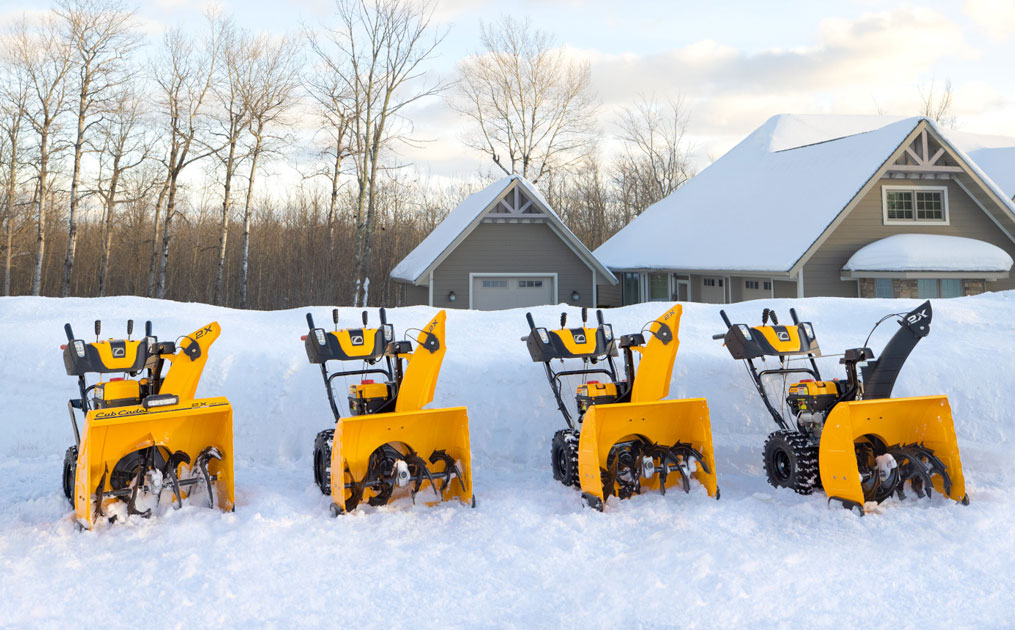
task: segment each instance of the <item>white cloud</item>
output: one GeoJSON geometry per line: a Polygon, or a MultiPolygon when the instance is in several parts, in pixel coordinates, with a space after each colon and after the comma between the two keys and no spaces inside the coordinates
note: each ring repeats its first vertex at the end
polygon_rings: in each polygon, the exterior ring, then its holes
{"type": "Polygon", "coordinates": [[[975,23],[986,31],[991,38],[997,41],[1011,41],[1015,36],[1015,3],[1010,0],[965,0],[963,8],[964,13],[975,23]]]}

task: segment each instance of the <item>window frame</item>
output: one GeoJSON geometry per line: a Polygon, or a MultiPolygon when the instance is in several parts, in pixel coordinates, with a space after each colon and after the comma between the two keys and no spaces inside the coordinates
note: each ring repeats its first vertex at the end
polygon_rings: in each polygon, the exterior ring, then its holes
{"type": "Polygon", "coordinates": [[[933,226],[950,226],[950,218],[948,186],[891,185],[882,185],[882,219],[884,225],[893,225],[912,226],[916,225],[933,226]],[[913,192],[913,219],[888,219],[888,192],[913,192]],[[916,196],[917,192],[940,192],[942,196],[942,203],[943,219],[918,219],[918,213],[916,196]]]}

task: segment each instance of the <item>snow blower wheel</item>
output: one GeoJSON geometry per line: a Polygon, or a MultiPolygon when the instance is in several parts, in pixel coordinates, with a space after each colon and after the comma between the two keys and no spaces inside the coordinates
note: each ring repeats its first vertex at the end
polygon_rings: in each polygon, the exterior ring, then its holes
{"type": "Polygon", "coordinates": [[[580,480],[578,472],[578,454],[579,434],[575,431],[568,429],[564,429],[555,432],[551,445],[551,458],[553,475],[554,479],[569,487],[580,488],[580,480]]]}
{"type": "Polygon", "coordinates": [[[334,429],[330,429],[319,432],[316,437],[314,447],[314,479],[322,494],[327,495],[331,494],[330,476],[331,468],[331,453],[334,434],[334,429]]]}
{"type": "Polygon", "coordinates": [[[772,486],[789,488],[802,495],[811,494],[818,485],[818,448],[811,445],[807,437],[797,432],[787,431],[777,431],[769,435],[764,447],[764,463],[767,479],[772,486]]]}
{"type": "Polygon", "coordinates": [[[77,461],[78,457],[78,446],[71,446],[66,450],[63,468],[63,489],[66,497],[72,506],[74,505],[74,493],[77,461]]]}

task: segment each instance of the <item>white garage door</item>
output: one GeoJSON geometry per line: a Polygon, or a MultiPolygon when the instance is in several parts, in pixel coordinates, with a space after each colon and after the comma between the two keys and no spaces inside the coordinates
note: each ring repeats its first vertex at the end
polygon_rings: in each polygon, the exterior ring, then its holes
{"type": "Polygon", "coordinates": [[[550,304],[554,303],[555,294],[553,276],[474,276],[472,280],[472,308],[480,310],[496,310],[550,304]]]}

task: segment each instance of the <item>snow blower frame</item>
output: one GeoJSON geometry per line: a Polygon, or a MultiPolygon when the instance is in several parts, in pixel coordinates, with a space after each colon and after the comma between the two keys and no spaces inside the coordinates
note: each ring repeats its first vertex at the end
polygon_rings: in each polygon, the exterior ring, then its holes
{"type": "Polygon", "coordinates": [[[587,326],[587,308],[581,308],[582,327],[566,328],[567,315],[562,312],[559,330],[537,327],[530,312],[526,316],[530,331],[524,340],[533,361],[541,364],[567,428],[555,432],[551,445],[551,462],[554,478],[567,486],[580,487],[584,503],[601,511],[609,495],[624,499],[653,488],[665,494],[667,488],[678,484],[688,493],[692,477],[701,483],[711,496],[718,497],[708,409],[705,399],[662,400],[668,393],[678,342],[677,334],[682,308],[677,304],[659,318],[646,324],[640,332],[615,339],[612,326],[606,323],[601,309],[596,312],[598,324],[594,329],[587,326]],[[583,381],[576,389],[577,418],[573,418],[562,396],[562,378],[579,375],[583,381]],[[553,360],[581,360],[581,369],[553,369],[553,360]],[[625,379],[620,378],[614,358],[618,356],[618,345],[623,354],[625,379]],[[605,377],[605,382],[589,380],[589,376],[605,377]],[[636,372],[634,353],[641,355],[636,372]]]}
{"type": "Polygon", "coordinates": [[[363,501],[374,506],[387,504],[400,488],[407,488],[412,501],[428,485],[438,501],[456,498],[475,507],[471,477],[471,462],[467,413],[464,407],[428,410],[422,408],[432,400],[444,353],[444,325],[446,314],[443,310],[417,335],[415,350],[410,340],[395,341],[393,325],[387,322],[385,309],[381,308],[379,328],[368,328],[368,313],[362,311],[363,328],[338,329],[338,308],[331,311],[335,329],[332,333],[316,327],[311,313],[306,314],[309,333],[303,337],[309,362],[319,365],[336,425],[317,434],[314,447],[314,479],[322,493],[332,497],[331,512],[336,516],[355,509],[363,501]],[[361,377],[361,382],[348,387],[349,416],[342,418],[332,384],[336,378],[361,377]],[[341,362],[362,361],[362,368],[329,372],[327,362],[332,360],[341,362]]]}
{"type": "Polygon", "coordinates": [[[900,370],[918,341],[929,334],[932,312],[929,300],[910,312],[887,315],[875,324],[867,341],[879,325],[895,316],[900,326],[876,360],[869,346],[847,349],[839,362],[846,370],[846,380],[823,381],[815,359],[821,355],[811,322],[800,322],[795,309],[789,310],[793,326],[780,326],[774,310],[764,308],[761,327],[731,323],[724,310],[719,312],[728,330],[712,337],[722,341],[734,359],[743,360],[758,392],[779,430],[769,435],[764,447],[764,465],[769,484],[807,494],[823,488],[829,498],[862,514],[865,501],[881,502],[894,494],[903,499],[906,481],[918,497],[929,497],[934,489],[963,504],[968,504],[950,408],[946,396],[890,398],[900,370]],[[790,385],[785,400],[793,419],[788,419],[773,403],[764,385],[766,377],[810,376],[790,385]],[[754,359],[778,357],[779,367],[759,370],[754,359]],[[791,367],[792,358],[806,359],[807,367],[791,367]]]}
{"type": "Polygon", "coordinates": [[[152,333],[151,321],[146,322],[144,339],[132,340],[133,320],[127,321],[127,338],[100,341],[101,321],[95,320],[95,343],[76,338],[69,323],[64,326],[68,344],[61,346],[67,375],[78,376],[79,398],[69,400],[68,407],[76,444],[66,450],[63,472],[63,491],[74,508],[78,526],[90,529],[103,517],[114,523],[118,515],[109,513],[116,502],[126,503],[126,516],[150,517],[168,489],[175,510],[182,507],[184,500],[200,496],[200,504],[226,511],[234,510],[232,447],[232,409],[226,397],[193,399],[209,350],[221,329],[215,321],[174,342],[160,342],[152,333]],[[89,386],[86,376],[92,372],[101,376],[99,381],[89,386]],[[79,430],[75,409],[85,415],[83,430],[79,430]],[[117,373],[124,375],[101,380],[105,375],[117,373]],[[166,363],[171,364],[167,375],[161,376],[166,363]]]}

